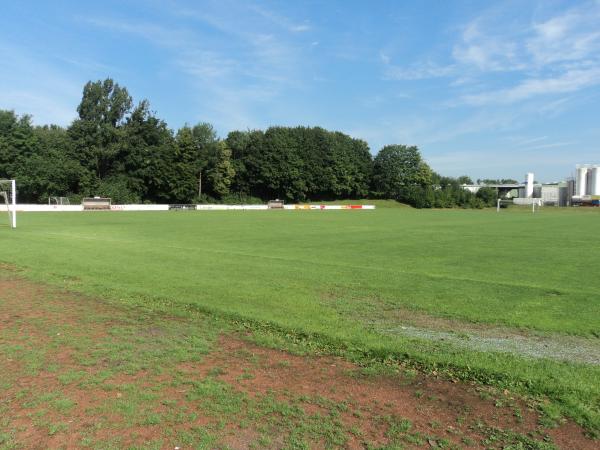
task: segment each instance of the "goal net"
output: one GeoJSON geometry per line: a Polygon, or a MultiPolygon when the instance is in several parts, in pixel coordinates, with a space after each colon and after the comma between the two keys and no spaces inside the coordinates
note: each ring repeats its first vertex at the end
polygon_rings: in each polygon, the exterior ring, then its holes
{"type": "Polygon", "coordinates": [[[50,196],[48,200],[48,204],[51,205],[70,205],[70,201],[68,197],[64,197],[50,196]]]}
{"type": "Polygon", "coordinates": [[[5,208],[8,214],[9,224],[10,228],[16,228],[16,185],[15,180],[0,180],[0,204],[3,210],[5,208]]]}
{"type": "Polygon", "coordinates": [[[505,208],[511,205],[526,206],[531,207],[533,214],[543,205],[542,199],[538,198],[513,198],[511,199],[497,199],[497,211],[500,212],[501,208],[505,208]]]}

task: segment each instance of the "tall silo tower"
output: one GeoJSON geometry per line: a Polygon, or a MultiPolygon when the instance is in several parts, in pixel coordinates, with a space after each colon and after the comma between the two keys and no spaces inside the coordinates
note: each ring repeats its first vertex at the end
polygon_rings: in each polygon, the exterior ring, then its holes
{"type": "Polygon", "coordinates": [[[534,174],[532,173],[527,173],[526,176],[526,196],[527,198],[531,198],[533,197],[534,187],[534,174]]]}
{"type": "Polygon", "coordinates": [[[581,165],[576,165],[576,196],[582,197],[586,195],[587,191],[587,179],[588,167],[581,165]]]}
{"type": "Polygon", "coordinates": [[[590,191],[590,195],[599,196],[600,196],[600,165],[595,165],[591,167],[591,176],[590,191]]]}

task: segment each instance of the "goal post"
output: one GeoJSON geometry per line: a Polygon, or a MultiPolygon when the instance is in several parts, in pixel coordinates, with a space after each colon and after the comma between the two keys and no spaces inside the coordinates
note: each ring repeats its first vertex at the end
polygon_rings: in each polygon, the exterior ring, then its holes
{"type": "Polygon", "coordinates": [[[498,198],[497,200],[497,204],[496,211],[499,212],[500,212],[501,208],[507,208],[508,206],[513,204],[513,200],[511,199],[504,199],[498,198]]]}
{"type": "Polygon", "coordinates": [[[8,214],[9,222],[9,226],[12,228],[16,228],[16,180],[0,180],[0,201],[5,205],[8,214]]]}
{"type": "Polygon", "coordinates": [[[501,208],[505,208],[510,205],[515,205],[522,206],[531,207],[532,213],[534,213],[543,205],[542,198],[520,198],[516,198],[508,199],[497,199],[497,212],[500,212],[501,208]]]}
{"type": "Polygon", "coordinates": [[[68,197],[49,196],[48,200],[48,204],[51,205],[70,205],[70,201],[68,197]]]}

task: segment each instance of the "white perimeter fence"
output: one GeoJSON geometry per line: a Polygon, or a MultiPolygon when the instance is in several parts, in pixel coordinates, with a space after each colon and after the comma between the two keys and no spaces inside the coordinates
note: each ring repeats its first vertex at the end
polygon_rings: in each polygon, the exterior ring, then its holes
{"type": "MultiPolygon", "coordinates": [[[[83,211],[83,205],[51,205],[29,204],[17,204],[17,212],[76,212],[83,211]]],[[[374,210],[376,205],[330,205],[308,204],[299,204],[295,205],[284,205],[284,209],[289,210],[374,210]]],[[[269,210],[268,205],[231,205],[215,204],[211,205],[204,204],[200,205],[195,205],[195,209],[199,211],[252,210],[269,210]]],[[[167,211],[171,209],[180,209],[171,205],[165,204],[159,205],[110,205],[110,211],[167,211]]],[[[6,205],[0,205],[0,212],[6,212],[6,205]]]]}

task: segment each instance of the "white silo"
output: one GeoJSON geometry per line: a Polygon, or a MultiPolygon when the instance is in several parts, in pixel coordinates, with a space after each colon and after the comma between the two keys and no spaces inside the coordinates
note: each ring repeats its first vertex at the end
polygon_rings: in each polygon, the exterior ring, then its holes
{"type": "Polygon", "coordinates": [[[577,166],[576,183],[576,195],[581,197],[586,195],[587,170],[588,171],[587,167],[577,166]]]}
{"type": "Polygon", "coordinates": [[[531,198],[533,197],[534,183],[534,174],[532,173],[527,173],[526,176],[526,196],[527,198],[531,198]]]}
{"type": "Polygon", "coordinates": [[[596,165],[591,168],[592,175],[591,178],[591,195],[595,195],[596,196],[600,195],[600,166],[596,165]]]}

